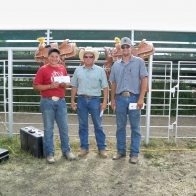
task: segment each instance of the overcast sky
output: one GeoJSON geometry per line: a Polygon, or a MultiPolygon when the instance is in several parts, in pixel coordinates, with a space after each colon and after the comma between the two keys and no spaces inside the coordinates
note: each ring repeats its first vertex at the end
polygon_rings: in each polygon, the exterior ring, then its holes
{"type": "Polygon", "coordinates": [[[4,30],[15,29],[74,29],[84,29],[96,30],[109,29],[142,30],[180,31],[196,32],[196,0],[164,0],[119,0],[0,0],[0,29],[4,30]]]}

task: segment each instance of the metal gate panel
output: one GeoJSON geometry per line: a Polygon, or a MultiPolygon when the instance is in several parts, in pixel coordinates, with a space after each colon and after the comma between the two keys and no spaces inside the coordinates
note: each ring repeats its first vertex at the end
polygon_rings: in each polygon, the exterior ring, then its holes
{"type": "Polygon", "coordinates": [[[196,97],[196,61],[179,61],[178,64],[178,73],[177,86],[176,84],[177,89],[176,108],[176,120],[175,125],[176,123],[175,134],[175,140],[176,142],[178,138],[196,138],[196,119],[195,121],[196,113],[196,103],[195,105],[196,97]]]}
{"type": "Polygon", "coordinates": [[[8,123],[7,120],[7,114],[6,116],[7,111],[6,102],[7,104],[6,89],[7,78],[6,69],[6,61],[4,60],[0,60],[0,66],[2,66],[2,73],[0,73],[0,77],[2,82],[2,86],[0,86],[0,87],[2,90],[3,94],[0,95],[2,97],[0,103],[2,105],[3,109],[4,110],[0,113],[1,114],[2,113],[3,115],[2,116],[0,115],[0,124],[3,124],[3,128],[4,127],[2,131],[0,132],[2,133],[6,133],[8,132],[7,123],[8,123]]]}
{"type": "Polygon", "coordinates": [[[151,93],[152,91],[151,104],[151,115],[150,138],[167,138],[169,142],[170,134],[171,130],[173,130],[173,127],[171,123],[171,105],[172,83],[172,69],[173,65],[172,61],[153,61],[152,70],[152,86],[151,93]],[[159,96],[162,95],[161,97],[159,96]]]}

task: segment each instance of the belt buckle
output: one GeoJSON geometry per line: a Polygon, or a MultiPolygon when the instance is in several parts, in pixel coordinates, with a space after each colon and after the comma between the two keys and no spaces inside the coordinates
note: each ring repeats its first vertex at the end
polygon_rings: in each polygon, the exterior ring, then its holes
{"type": "Polygon", "coordinates": [[[52,97],[53,102],[54,101],[58,101],[59,99],[59,97],[53,96],[52,97]]]}
{"type": "Polygon", "coordinates": [[[93,96],[88,95],[84,95],[85,98],[91,98],[93,96]]]}
{"type": "Polygon", "coordinates": [[[121,94],[125,97],[130,97],[130,93],[128,92],[124,92],[121,94]]]}

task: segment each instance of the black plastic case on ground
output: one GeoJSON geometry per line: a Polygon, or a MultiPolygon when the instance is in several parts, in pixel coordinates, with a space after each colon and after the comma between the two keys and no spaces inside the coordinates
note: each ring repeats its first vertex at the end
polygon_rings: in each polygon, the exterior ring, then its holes
{"type": "Polygon", "coordinates": [[[9,151],[5,149],[1,149],[0,147],[0,162],[3,160],[5,160],[9,158],[9,151]]]}
{"type": "Polygon", "coordinates": [[[35,156],[38,157],[44,157],[43,146],[43,138],[44,132],[32,126],[28,126],[20,129],[20,133],[21,149],[22,149],[29,152],[35,156]]]}

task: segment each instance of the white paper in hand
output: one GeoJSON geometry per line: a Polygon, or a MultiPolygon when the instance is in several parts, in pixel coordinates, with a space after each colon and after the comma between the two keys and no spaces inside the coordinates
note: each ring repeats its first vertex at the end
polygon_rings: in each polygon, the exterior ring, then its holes
{"type": "Polygon", "coordinates": [[[54,77],[54,81],[57,82],[62,83],[62,82],[66,83],[70,83],[70,76],[56,76],[58,77],[54,77]]]}
{"type": "MultiPolygon", "coordinates": [[[[133,110],[137,109],[137,103],[130,103],[129,106],[129,110],[133,110]]],[[[144,109],[145,105],[145,103],[144,103],[142,108],[140,109],[144,109]]]]}
{"type": "Polygon", "coordinates": [[[100,113],[100,117],[102,117],[104,111],[103,109],[100,113]]]}

